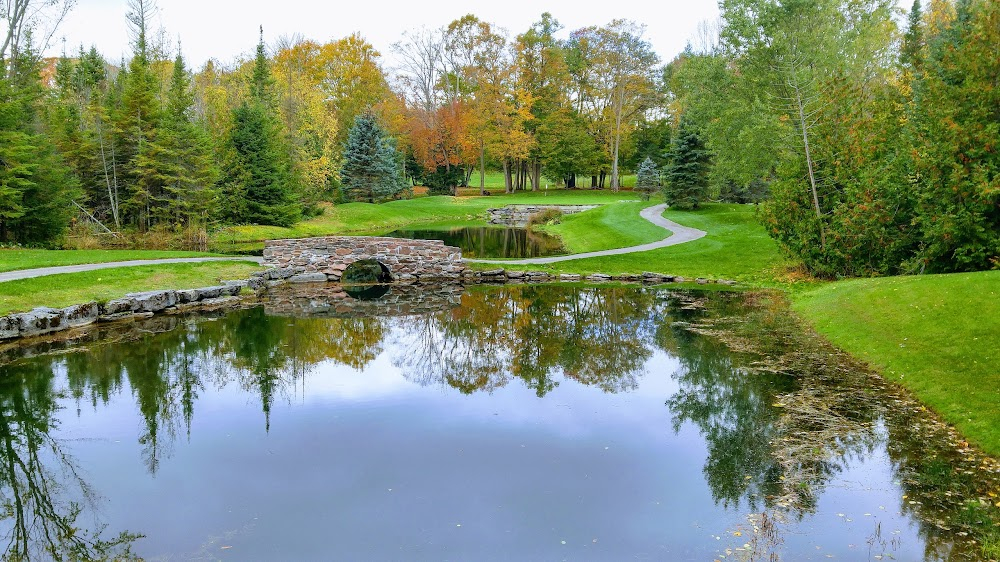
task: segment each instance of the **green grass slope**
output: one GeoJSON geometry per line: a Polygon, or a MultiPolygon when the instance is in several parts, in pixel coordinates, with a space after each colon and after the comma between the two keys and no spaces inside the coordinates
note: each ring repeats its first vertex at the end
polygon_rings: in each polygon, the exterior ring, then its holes
{"type": "Polygon", "coordinates": [[[0,272],[47,267],[93,263],[104,263],[124,261],[169,258],[202,257],[216,255],[207,253],[174,251],[127,250],[37,250],[3,249],[0,252],[0,272]]]}
{"type": "Polygon", "coordinates": [[[793,295],[793,308],[836,345],[876,367],[888,378],[910,389],[924,402],[990,454],[1000,455],[1000,280],[1000,271],[978,273],[849,280],[830,284],[793,295]]]}
{"type": "Polygon", "coordinates": [[[59,308],[94,301],[105,301],[121,297],[128,293],[155,290],[199,288],[218,284],[221,280],[246,278],[261,267],[251,262],[211,262],[191,264],[167,264],[109,269],[58,275],[0,283],[0,315],[27,311],[39,306],[59,308]]]}

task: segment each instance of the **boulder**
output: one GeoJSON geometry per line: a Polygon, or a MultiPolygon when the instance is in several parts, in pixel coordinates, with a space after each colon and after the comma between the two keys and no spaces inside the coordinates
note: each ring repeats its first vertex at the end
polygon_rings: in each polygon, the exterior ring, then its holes
{"type": "Polygon", "coordinates": [[[292,283],[323,283],[327,282],[327,275],[322,273],[302,273],[291,276],[288,281],[292,283]]]}
{"type": "Polygon", "coordinates": [[[102,315],[111,316],[115,316],[129,314],[137,310],[139,306],[135,298],[126,297],[125,298],[113,300],[108,302],[102,307],[102,315]]]}
{"type": "Polygon", "coordinates": [[[64,309],[64,314],[66,326],[68,328],[83,326],[91,324],[97,321],[100,314],[100,308],[97,302],[92,302],[84,304],[71,306],[64,309]]]}
{"type": "Polygon", "coordinates": [[[15,315],[0,317],[0,339],[9,339],[19,337],[20,333],[19,321],[15,315]]]}
{"type": "Polygon", "coordinates": [[[577,274],[561,274],[559,277],[560,280],[566,282],[578,282],[582,279],[581,275],[577,274]]]}
{"type": "Polygon", "coordinates": [[[180,290],[176,291],[178,302],[180,304],[185,304],[199,301],[199,289],[189,289],[187,290],[180,290]]]}
{"type": "Polygon", "coordinates": [[[596,273],[587,276],[586,279],[587,281],[596,282],[605,282],[613,280],[610,275],[600,273],[596,273]]]}
{"type": "Polygon", "coordinates": [[[228,289],[223,286],[210,286],[212,287],[207,287],[196,289],[197,297],[195,300],[199,301],[212,298],[216,298],[222,295],[223,291],[228,289]]]}
{"type": "Polygon", "coordinates": [[[45,334],[65,329],[65,312],[60,309],[56,309],[41,307],[28,312],[17,315],[19,328],[20,336],[24,337],[28,337],[45,334]]]}
{"type": "Polygon", "coordinates": [[[176,291],[172,290],[154,291],[126,295],[126,297],[134,299],[136,303],[135,311],[152,313],[159,312],[178,303],[178,299],[176,291]]]}
{"type": "Polygon", "coordinates": [[[520,279],[525,277],[526,273],[523,271],[510,271],[506,273],[506,275],[509,279],[520,279]]]}

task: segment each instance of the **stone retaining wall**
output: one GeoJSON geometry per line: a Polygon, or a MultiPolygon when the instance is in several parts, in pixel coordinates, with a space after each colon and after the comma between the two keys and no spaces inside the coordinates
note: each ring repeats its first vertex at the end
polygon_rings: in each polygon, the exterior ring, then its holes
{"type": "Polygon", "coordinates": [[[423,280],[459,280],[466,269],[460,249],[448,246],[438,240],[417,240],[390,238],[337,236],[316,238],[276,240],[266,241],[263,255],[265,266],[293,271],[290,281],[310,282],[339,281],[349,265],[360,260],[374,259],[387,268],[394,281],[409,282],[423,280]]]}
{"type": "Polygon", "coordinates": [[[527,225],[532,215],[548,210],[557,210],[566,215],[576,214],[597,208],[597,205],[509,205],[502,208],[487,209],[489,224],[523,227],[527,225]]]}

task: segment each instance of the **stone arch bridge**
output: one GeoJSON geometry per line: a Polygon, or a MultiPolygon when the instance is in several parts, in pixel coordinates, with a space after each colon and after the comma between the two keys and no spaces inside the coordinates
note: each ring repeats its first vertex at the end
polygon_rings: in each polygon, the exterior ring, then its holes
{"type": "Polygon", "coordinates": [[[459,248],[447,246],[440,240],[422,240],[376,237],[333,236],[316,238],[275,240],[265,242],[263,266],[291,270],[297,281],[340,281],[345,270],[353,263],[364,260],[375,260],[381,264],[384,273],[394,281],[445,280],[460,279],[466,268],[459,248]]]}

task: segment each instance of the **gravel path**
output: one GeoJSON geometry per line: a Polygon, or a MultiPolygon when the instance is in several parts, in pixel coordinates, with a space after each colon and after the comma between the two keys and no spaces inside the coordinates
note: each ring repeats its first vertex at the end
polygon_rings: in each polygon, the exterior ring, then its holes
{"type": "Polygon", "coordinates": [[[466,259],[467,262],[480,263],[494,263],[500,265],[533,265],[548,264],[588,258],[628,254],[653,250],[693,241],[706,236],[706,232],[696,229],[682,226],[661,216],[668,206],[661,204],[643,210],[639,215],[655,225],[660,226],[673,234],[660,241],[636,246],[563,256],[536,258],[516,260],[496,260],[466,259]]]}
{"type": "Polygon", "coordinates": [[[133,260],[129,261],[74,265],[21,270],[0,273],[0,282],[27,279],[58,274],[80,272],[123,267],[183,263],[199,263],[219,261],[253,261],[259,264],[263,262],[263,258],[250,256],[250,257],[216,258],[176,258],[149,260],[133,260]]]}

